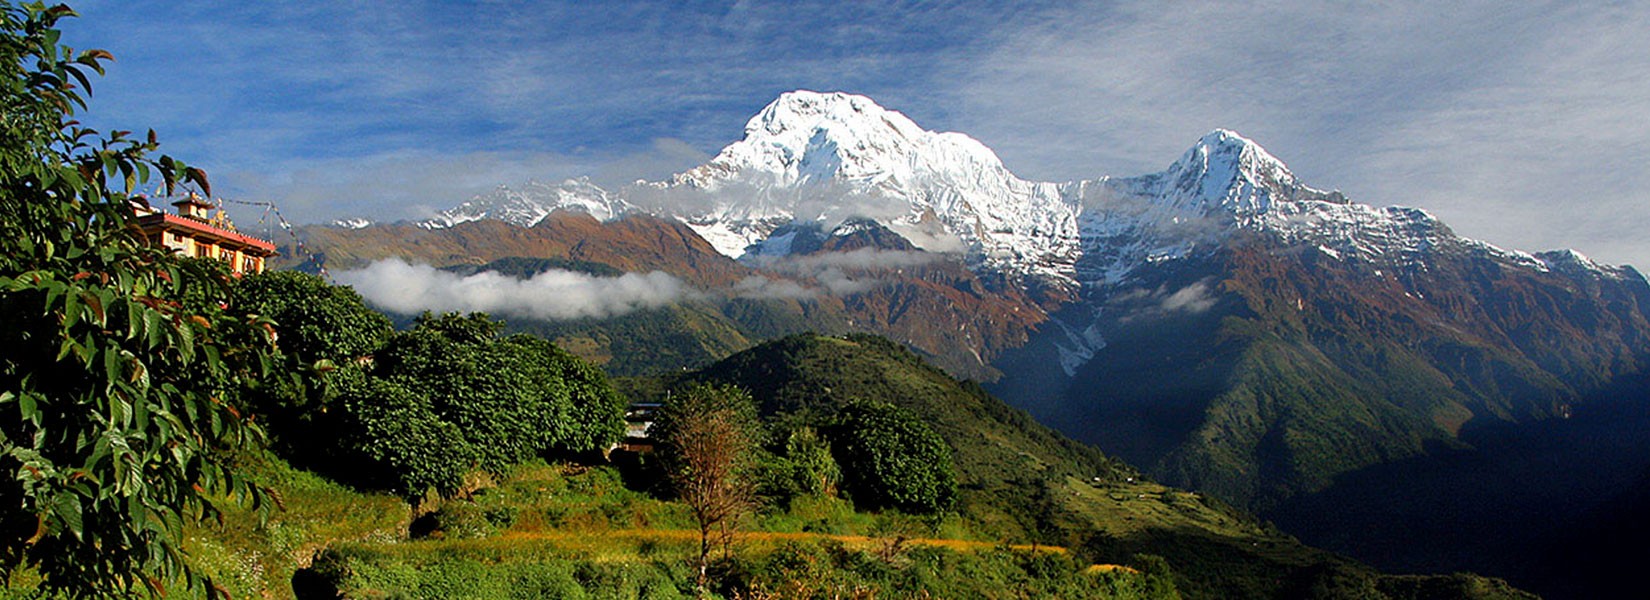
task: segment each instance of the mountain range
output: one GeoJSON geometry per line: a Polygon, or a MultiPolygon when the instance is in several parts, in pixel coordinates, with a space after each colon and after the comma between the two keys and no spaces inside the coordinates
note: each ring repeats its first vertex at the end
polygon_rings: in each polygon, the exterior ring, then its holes
{"type": "Polygon", "coordinates": [[[1640,380],[1650,356],[1650,284],[1632,267],[1602,265],[1570,249],[1529,254],[1462,237],[1422,208],[1369,206],[1299,181],[1282,161],[1234,131],[1207,133],[1160,173],[1054,183],[1020,180],[982,143],[962,134],[932,132],[862,96],[798,91],[782,95],[747,122],[744,135],[705,164],[668,178],[607,191],[584,179],[500,188],[420,223],[372,224],[362,220],[303,229],[311,266],[343,272],[395,257],[459,270],[577,271],[592,275],[660,271],[698,290],[664,305],[606,317],[521,323],[623,375],[703,365],[767,338],[804,331],[881,333],[907,345],[952,373],[976,379],[1040,420],[1170,482],[1261,511],[1288,511],[1359,472],[1474,449],[1475,432],[1559,422],[1592,409],[1599,393],[1642,399],[1644,386],[1621,388],[1617,382],[1640,380]]]}

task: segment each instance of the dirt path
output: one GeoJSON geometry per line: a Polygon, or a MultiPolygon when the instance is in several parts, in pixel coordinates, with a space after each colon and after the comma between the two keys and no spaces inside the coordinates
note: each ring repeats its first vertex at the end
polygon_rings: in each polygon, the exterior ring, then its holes
{"type": "MultiPolygon", "coordinates": [[[[744,541],[791,541],[834,540],[850,546],[861,547],[875,547],[893,543],[898,539],[901,544],[945,547],[955,550],[976,551],[996,548],[1002,545],[996,542],[969,540],[926,538],[903,538],[824,534],[807,532],[757,532],[738,532],[737,539],[744,541]]],[[[509,531],[499,536],[506,538],[546,540],[546,541],[586,539],[596,537],[682,541],[698,541],[699,532],[692,530],[653,529],[623,529],[597,532],[568,532],[564,531],[534,532],[509,531]]],[[[1013,550],[1058,553],[1069,552],[1065,547],[1045,545],[1014,544],[1007,546],[1013,550]]]]}
{"type": "MultiPolygon", "coordinates": [[[[942,547],[958,551],[976,552],[1001,547],[997,542],[971,540],[929,538],[900,538],[827,534],[807,532],[775,532],[755,531],[736,534],[739,541],[773,542],[833,540],[848,546],[859,548],[883,548],[892,543],[942,547]]],[[[608,539],[655,540],[692,543],[698,540],[699,532],[695,530],[663,529],[618,529],[601,531],[508,531],[497,537],[509,540],[530,540],[552,542],[563,541],[573,543],[586,542],[594,538],[608,539]]],[[[1045,545],[1014,544],[1006,546],[1012,550],[1065,554],[1070,551],[1065,547],[1045,545]]],[[[1131,567],[1113,564],[1094,564],[1084,570],[1091,573],[1119,571],[1138,573],[1131,567]]]]}

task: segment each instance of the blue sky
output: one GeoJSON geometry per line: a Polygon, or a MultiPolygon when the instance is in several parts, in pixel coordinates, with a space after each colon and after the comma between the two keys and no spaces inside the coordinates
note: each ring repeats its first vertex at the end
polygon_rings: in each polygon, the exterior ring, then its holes
{"type": "Polygon", "coordinates": [[[94,0],[71,3],[84,17],[67,23],[66,44],[109,49],[118,59],[97,86],[88,122],[101,127],[158,130],[166,151],[208,169],[221,196],[274,201],[296,222],[362,215],[384,220],[421,217],[500,184],[588,175],[603,183],[661,177],[699,163],[739,136],[745,120],[781,92],[797,88],[864,93],[931,129],[967,132],[994,149],[1023,178],[1055,181],[1160,170],[1205,132],[1225,126],[1259,142],[1313,186],[1343,190],[1360,203],[1427,207],[1464,234],[1522,250],[1574,247],[1603,261],[1650,264],[1650,55],[1640,37],[1650,29],[1650,7],[1641,2],[1384,2],[1374,3],[1256,2],[458,2],[165,2],[94,0]]]}

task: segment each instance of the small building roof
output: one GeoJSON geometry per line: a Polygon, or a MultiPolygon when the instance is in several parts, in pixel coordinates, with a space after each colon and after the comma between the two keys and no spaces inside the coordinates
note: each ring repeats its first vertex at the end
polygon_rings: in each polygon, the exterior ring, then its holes
{"type": "Polygon", "coordinates": [[[219,243],[227,243],[243,247],[246,252],[262,256],[270,256],[275,254],[275,245],[271,242],[249,236],[195,219],[167,213],[154,213],[137,217],[137,224],[146,231],[161,229],[185,232],[194,237],[206,238],[219,243]]]}

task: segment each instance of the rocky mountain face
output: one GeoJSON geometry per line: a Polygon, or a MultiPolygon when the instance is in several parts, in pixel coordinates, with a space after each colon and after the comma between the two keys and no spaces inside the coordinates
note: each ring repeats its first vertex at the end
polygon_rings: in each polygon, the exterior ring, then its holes
{"type": "MultiPolygon", "coordinates": [[[[635,212],[603,223],[582,211],[557,210],[526,227],[496,219],[478,219],[438,228],[420,224],[305,227],[306,249],[314,257],[297,267],[343,272],[386,259],[399,259],[468,274],[487,269],[523,279],[551,269],[580,271],[595,275],[662,271],[697,291],[669,307],[602,319],[544,321],[510,318],[514,328],[541,334],[618,374],[641,374],[703,365],[771,337],[809,331],[832,332],[868,331],[898,339],[950,371],[984,380],[1000,375],[989,365],[996,352],[1021,345],[1046,313],[1024,292],[970,269],[959,254],[926,253],[874,221],[850,220],[826,232],[814,224],[794,225],[781,234],[796,241],[795,253],[751,257],[743,262],[724,256],[682,222],[635,212]]],[[[291,246],[281,249],[288,258],[302,253],[291,246]]]]}
{"type": "Polygon", "coordinates": [[[1342,475],[1440,452],[1470,450],[1473,429],[1564,418],[1586,408],[1584,398],[1650,366],[1650,285],[1636,269],[1596,264],[1573,250],[1528,254],[1461,237],[1424,209],[1365,205],[1299,181],[1281,160],[1231,130],[1211,131],[1160,173],[1056,183],[1018,179],[984,145],[962,134],[931,132],[859,95],[786,93],[749,120],[743,137],[705,164],[668,179],[607,191],[582,181],[498,189],[424,223],[308,228],[308,243],[335,270],[397,255],[446,266],[518,256],[587,260],[625,271],[664,270],[706,291],[687,317],[648,320],[645,326],[597,322],[545,325],[547,331],[623,373],[704,363],[767,337],[802,331],[871,331],[902,341],[952,372],[989,382],[994,392],[1079,440],[1092,442],[1174,484],[1208,490],[1238,504],[1265,509],[1329,487],[1342,475]],[[617,329],[635,336],[719,331],[720,342],[660,363],[625,363],[613,340],[617,329]]]}

